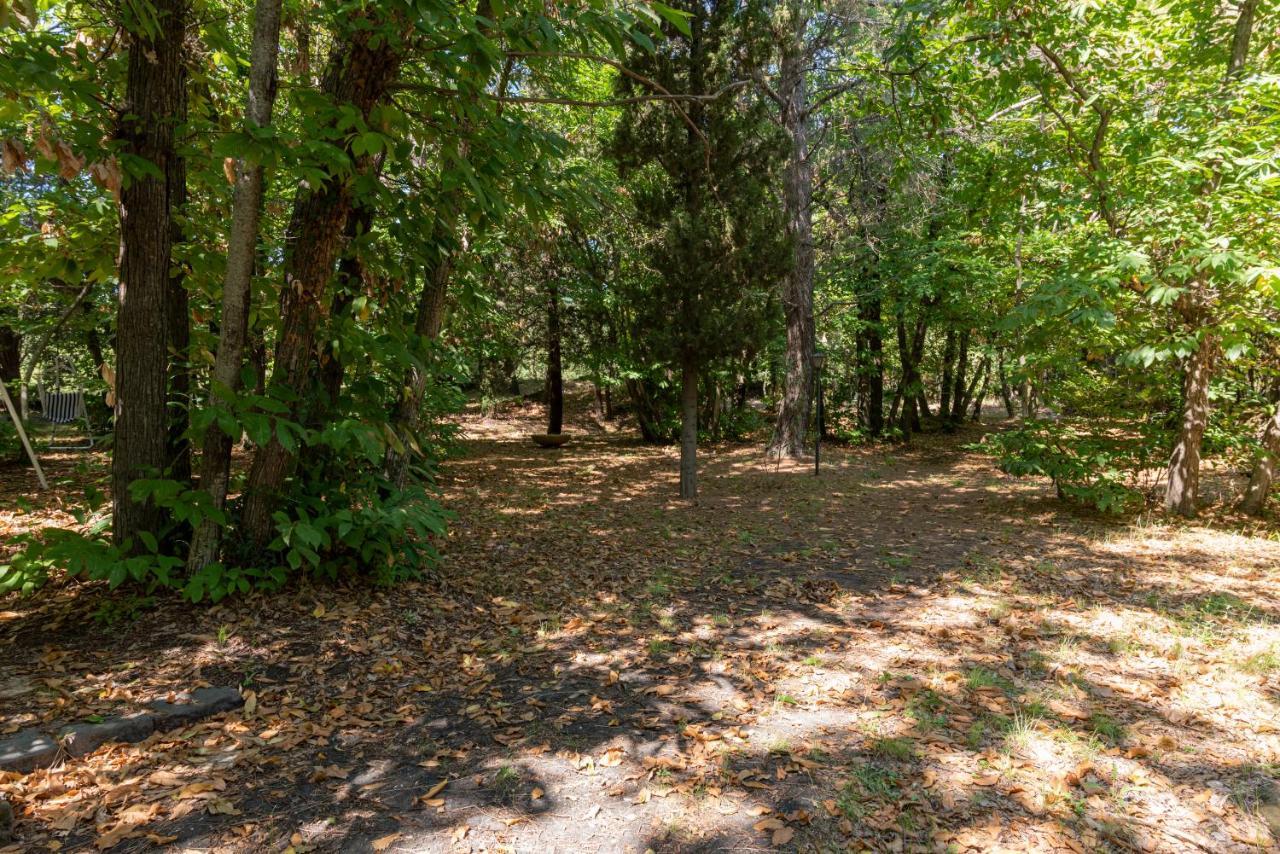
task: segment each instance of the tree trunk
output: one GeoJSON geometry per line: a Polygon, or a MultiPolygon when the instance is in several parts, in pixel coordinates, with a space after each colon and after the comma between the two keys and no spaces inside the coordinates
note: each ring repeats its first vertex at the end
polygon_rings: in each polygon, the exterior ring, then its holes
{"type": "Polygon", "coordinates": [[[1188,357],[1184,366],[1182,419],[1168,468],[1165,508],[1185,517],[1193,517],[1197,510],[1199,470],[1201,443],[1207,424],[1209,408],[1208,393],[1217,351],[1217,342],[1210,334],[1204,333],[1195,352],[1188,357]]]}
{"type": "MultiPolygon", "coordinates": [[[[239,390],[247,338],[252,276],[256,262],[259,224],[262,206],[264,175],[263,165],[240,160],[236,165],[231,222],[227,243],[227,265],[224,276],[219,327],[219,339],[211,377],[211,398],[229,402],[239,390]]],[[[255,4],[245,123],[250,130],[271,124],[277,85],[277,68],[282,0],[258,0],[255,4]]],[[[206,431],[202,443],[199,487],[209,496],[211,505],[221,512],[226,504],[233,443],[238,439],[213,425],[206,431]]],[[[194,531],[187,564],[189,573],[196,573],[218,558],[222,528],[212,520],[203,520],[194,531]]]]}
{"type": "Polygon", "coordinates": [[[1277,467],[1277,460],[1280,456],[1280,405],[1268,420],[1261,441],[1263,452],[1253,468],[1248,486],[1240,503],[1240,510],[1251,515],[1261,515],[1267,502],[1277,467]]]}
{"type": "Polygon", "coordinates": [[[860,399],[864,425],[871,436],[880,436],[884,427],[884,366],[882,326],[882,307],[878,285],[873,284],[872,292],[862,294],[859,299],[860,318],[863,324],[863,335],[865,345],[859,360],[860,382],[860,399]]]}
{"type": "MultiPolygon", "coordinates": [[[[341,237],[352,208],[351,181],[335,177],[319,185],[299,188],[285,242],[289,249],[284,262],[280,328],[270,386],[298,394],[309,388],[315,357],[316,333],[327,289],[341,245],[341,237]]],[[[351,106],[365,120],[394,79],[399,66],[398,42],[381,34],[375,17],[366,27],[355,27],[334,46],[321,89],[335,104],[351,106]]],[[[256,451],[246,485],[242,527],[245,540],[253,547],[264,548],[270,540],[272,516],[295,459],[274,436],[269,443],[256,451]]],[[[303,404],[294,400],[287,417],[296,422],[302,421],[303,404]]],[[[347,156],[354,161],[349,142],[347,156]]]]}
{"type": "Polygon", "coordinates": [[[680,472],[680,498],[687,500],[695,500],[697,495],[697,465],[696,461],[698,422],[698,391],[699,373],[696,365],[690,357],[685,356],[682,361],[680,472]]]}
{"type": "Polygon", "coordinates": [[[998,350],[998,359],[999,390],[1006,412],[1008,418],[1012,419],[1016,413],[1011,387],[1009,383],[1005,361],[1005,355],[1003,350],[998,350]]]}
{"type": "Polygon", "coordinates": [[[148,499],[136,500],[128,488],[137,478],[160,475],[169,461],[167,451],[169,418],[167,408],[168,341],[164,332],[171,261],[172,201],[168,180],[176,154],[174,144],[175,126],[184,114],[183,63],[187,8],[185,0],[157,0],[153,7],[157,21],[153,32],[133,32],[127,67],[126,102],[119,133],[125,153],[151,162],[160,174],[137,177],[121,189],[121,261],[116,346],[117,358],[115,436],[112,458],[113,536],[117,544],[137,550],[143,547],[139,534],[157,535],[165,514],[148,499]]]}
{"type": "Polygon", "coordinates": [[[11,383],[20,378],[21,374],[21,348],[22,336],[10,327],[6,326],[0,326],[0,382],[11,383]]]}
{"type": "Polygon", "coordinates": [[[783,176],[784,227],[791,248],[792,266],[782,280],[782,300],[787,333],[786,370],[781,404],[767,454],[773,458],[804,456],[814,385],[812,357],[815,346],[815,324],[813,310],[813,294],[815,265],[812,222],[813,171],[809,153],[807,68],[809,63],[803,42],[807,19],[799,8],[793,8],[790,37],[785,41],[779,67],[780,122],[789,140],[789,150],[783,176]]]}
{"type": "Polygon", "coordinates": [[[971,331],[967,329],[960,333],[954,380],[955,384],[952,399],[952,407],[949,413],[943,411],[942,418],[956,424],[960,423],[964,419],[966,400],[966,394],[971,392],[968,386],[966,376],[968,371],[969,349],[971,331]]]}
{"type": "MultiPolygon", "coordinates": [[[[415,313],[414,334],[418,341],[432,343],[438,340],[444,322],[447,288],[452,271],[452,256],[446,256],[439,259],[435,265],[426,271],[423,288],[415,313]]],[[[416,366],[407,370],[404,385],[406,391],[397,403],[392,418],[393,429],[402,440],[411,442],[420,422],[421,408],[429,376],[425,369],[416,366]]],[[[406,483],[410,458],[407,449],[398,450],[389,446],[384,457],[384,472],[387,478],[400,489],[406,483]]]]}
{"type": "MultiPolygon", "coordinates": [[[[192,474],[191,446],[189,438],[191,377],[189,355],[191,328],[189,301],[184,266],[171,260],[166,295],[166,342],[169,354],[167,411],[168,415],[168,477],[189,488],[192,474]]],[[[188,197],[186,159],[176,155],[167,160],[165,169],[169,195],[171,255],[174,248],[181,247],[186,240],[183,225],[188,197]]],[[[183,94],[179,101],[180,114],[175,117],[175,127],[185,126],[188,114],[186,94],[188,71],[184,62],[179,64],[179,85],[183,94]]],[[[180,141],[175,139],[175,151],[180,147],[180,141]]]]}
{"type": "Polygon", "coordinates": [[[965,412],[972,405],[974,409],[972,420],[978,421],[982,403],[985,398],[988,383],[990,366],[990,355],[983,355],[966,391],[964,401],[960,411],[962,419],[965,412]]]}
{"type": "Polygon", "coordinates": [[[548,289],[547,316],[547,363],[545,385],[548,420],[547,434],[555,435],[562,433],[564,398],[561,353],[561,332],[560,301],[557,284],[551,278],[548,289]]]}
{"type": "Polygon", "coordinates": [[[661,431],[662,413],[654,402],[645,381],[639,379],[627,378],[625,383],[640,432],[644,441],[651,443],[660,443],[670,438],[661,431]]]}
{"type": "Polygon", "coordinates": [[[914,347],[908,341],[904,316],[900,312],[897,319],[897,335],[901,367],[901,376],[899,389],[896,395],[901,398],[902,405],[900,419],[900,428],[906,439],[910,433],[922,431],[918,407],[917,376],[914,360],[914,347]]]}
{"type": "Polygon", "coordinates": [[[944,420],[951,407],[951,403],[953,379],[953,373],[956,355],[956,334],[954,330],[949,328],[946,332],[943,359],[943,365],[940,392],[940,403],[939,410],[944,420]]]}

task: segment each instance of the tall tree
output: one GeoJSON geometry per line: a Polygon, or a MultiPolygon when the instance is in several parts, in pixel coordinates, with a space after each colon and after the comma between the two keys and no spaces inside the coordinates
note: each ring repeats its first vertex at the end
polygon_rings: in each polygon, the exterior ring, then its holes
{"type": "MultiPolygon", "coordinates": [[[[227,242],[227,266],[223,282],[218,345],[210,380],[213,396],[228,405],[240,389],[251,304],[251,284],[257,253],[264,184],[264,164],[242,158],[236,163],[232,215],[227,242]]],[[[245,132],[250,135],[270,126],[275,103],[282,0],[256,0],[244,121],[245,132]]],[[[230,476],[231,450],[239,432],[238,428],[225,429],[215,422],[205,430],[200,461],[200,488],[208,495],[211,508],[220,515],[225,506],[230,476]]],[[[194,574],[218,558],[222,527],[212,515],[201,521],[194,532],[188,554],[188,570],[194,574]]]]}
{"type": "Polygon", "coordinates": [[[181,173],[175,143],[176,127],[185,115],[184,50],[188,8],[185,0],[158,0],[153,4],[154,16],[140,17],[137,6],[121,6],[121,21],[131,37],[127,71],[125,104],[119,134],[127,154],[138,159],[138,172],[121,190],[120,213],[121,262],[116,342],[116,417],[112,463],[113,533],[116,543],[142,549],[144,537],[156,537],[164,520],[162,511],[147,496],[135,497],[129,486],[141,477],[161,475],[169,463],[169,414],[167,409],[170,343],[167,339],[174,206],[179,200],[175,178],[181,173]]]}
{"type": "MultiPolygon", "coordinates": [[[[629,68],[666,92],[680,92],[685,100],[675,110],[667,103],[628,103],[617,129],[612,148],[631,190],[639,219],[656,233],[649,260],[656,273],[637,292],[636,326],[645,331],[646,346],[680,378],[680,496],[696,499],[699,383],[708,364],[735,353],[743,340],[759,331],[768,302],[759,289],[773,286],[789,265],[779,213],[769,199],[782,146],[768,123],[762,103],[741,90],[745,71],[759,66],[763,10],[755,3],[697,2],[680,6],[688,16],[684,25],[666,24],[666,38],[653,50],[633,50],[629,68]]],[[[623,96],[634,96],[637,84],[633,76],[622,77],[623,96]]]]}

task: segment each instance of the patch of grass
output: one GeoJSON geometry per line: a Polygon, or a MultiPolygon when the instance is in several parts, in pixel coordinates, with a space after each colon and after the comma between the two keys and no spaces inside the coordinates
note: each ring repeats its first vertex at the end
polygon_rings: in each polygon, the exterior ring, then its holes
{"type": "Polygon", "coordinates": [[[823,663],[819,657],[811,655],[805,658],[802,663],[809,666],[814,667],[820,666],[823,663]]]}
{"type": "Polygon", "coordinates": [[[715,614],[712,618],[713,625],[723,628],[731,626],[732,622],[730,618],[727,614],[715,614]]]}
{"type": "Polygon", "coordinates": [[[653,599],[658,600],[664,600],[670,596],[673,579],[672,573],[666,570],[656,570],[647,583],[645,589],[648,596],[653,599]]]}
{"type": "Polygon", "coordinates": [[[922,732],[928,732],[945,727],[947,723],[947,716],[941,712],[945,706],[945,702],[939,694],[931,689],[926,689],[911,697],[906,704],[905,713],[915,722],[918,729],[922,732]]]}
{"type": "Polygon", "coordinates": [[[799,704],[798,700],[790,695],[785,693],[777,694],[776,701],[777,703],[790,706],[795,706],[799,704]]]}
{"type": "Polygon", "coordinates": [[[841,788],[837,802],[838,809],[850,820],[857,820],[863,817],[867,811],[863,804],[868,801],[885,800],[897,800],[900,796],[900,779],[893,770],[875,763],[865,763],[854,768],[851,777],[841,788]]]}
{"type": "Polygon", "coordinates": [[[1274,646],[1262,652],[1256,653],[1241,660],[1238,665],[1243,672],[1254,675],[1265,676],[1280,671],[1280,654],[1274,646]]]}
{"type": "Polygon", "coordinates": [[[1016,691],[1016,687],[1010,680],[991,670],[981,667],[975,667],[970,669],[966,677],[966,686],[974,692],[985,688],[994,687],[1007,694],[1011,694],[1016,691]]]}
{"type": "Polygon", "coordinates": [[[1118,745],[1124,742],[1127,734],[1124,726],[1105,713],[1095,713],[1087,720],[1089,730],[1102,740],[1111,745],[1118,745]]]}
{"type": "Polygon", "coordinates": [[[648,652],[651,657],[658,658],[668,656],[673,652],[674,646],[670,641],[660,638],[654,638],[649,640],[647,646],[648,652]]]}
{"type": "Polygon", "coordinates": [[[520,784],[520,774],[513,766],[505,765],[499,768],[494,777],[490,789],[501,800],[510,800],[516,793],[520,784]]]}
{"type": "Polygon", "coordinates": [[[917,756],[914,743],[910,739],[902,738],[881,738],[872,742],[869,746],[869,751],[878,756],[899,761],[907,761],[914,760],[917,756]]]}

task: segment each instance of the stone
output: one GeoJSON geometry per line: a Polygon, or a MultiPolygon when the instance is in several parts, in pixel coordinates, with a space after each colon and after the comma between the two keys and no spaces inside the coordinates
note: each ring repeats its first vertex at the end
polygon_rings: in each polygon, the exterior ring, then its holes
{"type": "Polygon", "coordinates": [[[59,734],[59,740],[72,757],[81,757],[89,754],[105,743],[112,742],[136,743],[145,739],[156,729],[152,716],[144,714],[133,715],[110,717],[98,723],[75,724],[64,728],[59,734]]]}
{"type": "Polygon", "coordinates": [[[27,729],[0,741],[0,769],[24,773],[54,764],[58,756],[59,750],[57,743],[39,730],[27,729]]]}
{"type": "Polygon", "coordinates": [[[184,726],[209,716],[241,707],[244,701],[238,689],[234,687],[224,688],[200,688],[182,696],[188,702],[172,703],[165,701],[154,701],[148,705],[153,710],[154,728],[158,731],[164,731],[184,726]]]}

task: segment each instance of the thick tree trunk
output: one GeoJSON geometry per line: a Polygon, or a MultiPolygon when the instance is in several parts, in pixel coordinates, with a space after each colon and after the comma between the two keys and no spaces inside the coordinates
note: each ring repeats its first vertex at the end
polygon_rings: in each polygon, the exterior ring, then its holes
{"type": "Polygon", "coordinates": [[[1217,344],[1212,335],[1202,334],[1197,350],[1189,356],[1184,366],[1182,419],[1168,468],[1165,508],[1185,517],[1193,517],[1197,511],[1199,468],[1202,439],[1207,425],[1209,409],[1208,392],[1217,353],[1217,344]]]}
{"type": "MultiPolygon", "coordinates": [[[[352,203],[351,181],[336,177],[320,185],[299,188],[286,238],[289,249],[284,262],[280,328],[270,386],[306,394],[315,360],[317,328],[352,203]]],[[[322,88],[334,103],[349,106],[365,119],[385,93],[399,70],[398,42],[379,33],[379,21],[371,19],[369,27],[354,27],[332,50],[322,88]]],[[[271,519],[295,459],[274,436],[268,444],[257,449],[246,485],[242,527],[245,540],[256,549],[267,546],[271,536],[271,519]]],[[[304,404],[294,401],[287,417],[301,422],[304,404]]]]}
{"type": "Polygon", "coordinates": [[[184,114],[183,63],[187,8],[185,0],[157,0],[153,7],[157,21],[153,33],[133,32],[126,77],[126,102],[119,134],[127,154],[148,160],[160,173],[136,178],[121,190],[121,256],[116,348],[117,357],[115,437],[112,458],[113,534],[116,544],[142,549],[141,534],[157,535],[165,514],[149,500],[135,500],[128,487],[139,478],[161,474],[169,461],[167,450],[169,418],[166,402],[169,345],[164,331],[170,282],[173,201],[168,182],[176,155],[174,143],[175,126],[184,114]]]}
{"type": "Polygon", "coordinates": [[[1275,475],[1278,459],[1280,459],[1280,405],[1268,420],[1261,441],[1263,452],[1253,468],[1248,486],[1240,503],[1240,510],[1251,515],[1261,515],[1266,505],[1275,475]]]}
{"type": "Polygon", "coordinates": [[[791,144],[783,176],[784,227],[791,247],[792,265],[782,281],[782,301],[787,332],[786,365],[783,394],[768,453],[772,458],[804,456],[814,387],[812,356],[815,345],[815,324],[813,310],[813,294],[815,265],[812,222],[813,171],[809,153],[807,68],[809,63],[803,42],[806,19],[797,7],[793,12],[791,37],[785,43],[779,67],[780,122],[791,144]]]}
{"type": "Polygon", "coordinates": [[[687,355],[682,361],[681,409],[680,474],[680,498],[687,500],[695,500],[697,495],[697,465],[696,461],[698,422],[698,391],[699,373],[696,363],[687,355]]]}
{"type": "Polygon", "coordinates": [[[564,400],[561,352],[561,334],[560,301],[557,284],[551,279],[548,288],[547,315],[547,361],[545,383],[545,393],[547,404],[548,425],[547,433],[553,435],[562,433],[564,400]]]}
{"type": "Polygon", "coordinates": [[[645,382],[638,379],[626,378],[625,383],[640,432],[644,441],[651,443],[660,443],[670,438],[664,435],[661,430],[662,413],[654,402],[645,382]]]}
{"type": "Polygon", "coordinates": [[[902,405],[900,417],[900,429],[906,438],[913,432],[921,432],[921,425],[918,407],[918,377],[914,360],[915,349],[908,340],[904,316],[900,313],[897,319],[897,336],[901,368],[900,386],[897,394],[901,399],[902,405]]]}
{"type": "MultiPolygon", "coordinates": [[[[231,222],[227,243],[227,265],[224,276],[218,342],[211,379],[211,398],[227,401],[239,391],[247,339],[252,276],[255,266],[263,194],[264,172],[262,165],[241,160],[236,165],[231,222]]],[[[271,124],[277,85],[277,68],[282,0],[256,0],[244,125],[251,129],[271,124]]],[[[206,431],[202,444],[199,487],[208,494],[212,506],[221,511],[225,506],[229,482],[232,446],[237,438],[213,425],[206,431]]],[[[194,574],[218,559],[222,528],[210,519],[197,525],[188,554],[188,571],[194,574]]]]}

